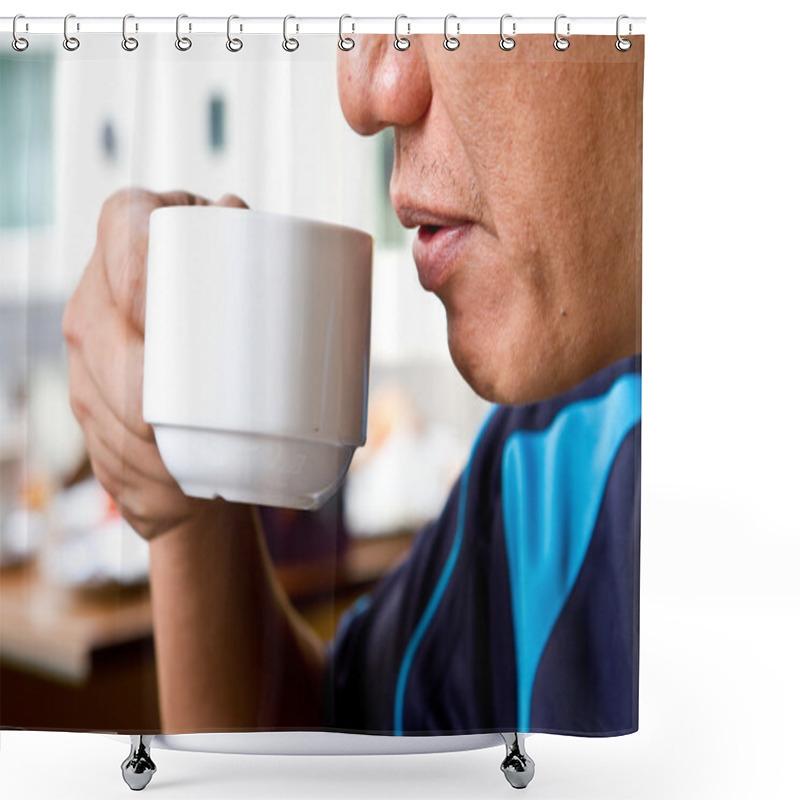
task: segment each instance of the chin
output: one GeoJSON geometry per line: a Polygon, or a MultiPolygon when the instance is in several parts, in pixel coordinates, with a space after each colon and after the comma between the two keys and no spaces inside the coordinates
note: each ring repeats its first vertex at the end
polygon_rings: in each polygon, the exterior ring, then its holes
{"type": "Polygon", "coordinates": [[[508,374],[494,352],[481,352],[482,348],[472,348],[463,346],[457,337],[450,335],[447,339],[452,360],[459,372],[476,394],[489,402],[504,405],[513,405],[524,403],[525,399],[520,399],[520,393],[514,383],[503,376],[508,374]]]}
{"type": "Polygon", "coordinates": [[[464,379],[479,396],[490,402],[507,406],[518,406],[537,402],[547,399],[567,390],[571,386],[563,385],[557,378],[530,376],[523,375],[520,370],[510,367],[506,370],[495,360],[490,360],[479,368],[473,363],[459,359],[451,352],[455,365],[464,379]]]}
{"type": "Polygon", "coordinates": [[[452,360],[463,378],[478,395],[489,402],[508,406],[523,405],[544,400],[570,388],[570,374],[562,369],[567,356],[551,343],[540,342],[534,354],[526,350],[517,337],[492,336],[474,336],[464,335],[467,331],[448,324],[448,344],[452,360]]]}

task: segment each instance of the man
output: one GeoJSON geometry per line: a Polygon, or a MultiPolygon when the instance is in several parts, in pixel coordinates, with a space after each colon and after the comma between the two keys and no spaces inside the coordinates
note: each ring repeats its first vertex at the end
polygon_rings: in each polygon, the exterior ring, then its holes
{"type": "MultiPolygon", "coordinates": [[[[449,349],[460,372],[477,393],[500,405],[487,422],[440,518],[421,533],[408,560],[367,600],[350,611],[330,652],[307,628],[277,585],[256,514],[250,507],[185,497],[162,464],[151,429],[141,418],[145,266],[149,213],[164,204],[209,204],[183,192],[122,191],[108,199],[100,216],[96,248],[64,315],[73,409],[84,430],[94,471],[132,525],[150,543],[155,645],[164,733],[318,727],[393,733],[535,730],[592,734],[626,733],[636,729],[638,514],[640,383],[642,42],[625,54],[615,50],[613,37],[573,37],[569,51],[556,52],[548,36],[522,36],[510,53],[499,49],[496,36],[466,37],[459,51],[445,51],[439,36],[417,36],[409,50],[398,53],[390,36],[361,36],[354,50],[338,56],[339,95],[345,118],[362,135],[393,126],[396,151],[390,198],[403,225],[419,229],[413,250],[422,288],[436,293],[446,307],[449,349]]],[[[238,198],[225,195],[218,205],[244,206],[238,198]]]]}

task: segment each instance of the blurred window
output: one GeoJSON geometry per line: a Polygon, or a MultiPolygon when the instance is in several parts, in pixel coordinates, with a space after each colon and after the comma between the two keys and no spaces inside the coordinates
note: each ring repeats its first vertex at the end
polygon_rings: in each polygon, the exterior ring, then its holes
{"type": "Polygon", "coordinates": [[[210,99],[209,106],[209,140],[211,151],[223,150],[225,146],[225,102],[223,97],[215,96],[210,99]]]}
{"type": "Polygon", "coordinates": [[[0,56],[0,228],[34,227],[52,224],[54,220],[53,116],[53,87],[54,61],[52,55],[39,53],[32,57],[25,53],[0,56]]]}

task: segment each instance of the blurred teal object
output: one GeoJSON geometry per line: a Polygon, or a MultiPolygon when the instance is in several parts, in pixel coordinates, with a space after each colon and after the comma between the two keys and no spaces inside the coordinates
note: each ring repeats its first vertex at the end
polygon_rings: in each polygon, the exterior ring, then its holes
{"type": "Polygon", "coordinates": [[[38,227],[54,223],[55,191],[53,155],[53,87],[54,59],[51,53],[31,55],[27,53],[14,53],[0,57],[0,187],[0,228],[38,227]]]}
{"type": "Polygon", "coordinates": [[[210,99],[209,106],[209,143],[211,151],[223,150],[225,147],[225,101],[223,97],[215,96],[210,99]]]}

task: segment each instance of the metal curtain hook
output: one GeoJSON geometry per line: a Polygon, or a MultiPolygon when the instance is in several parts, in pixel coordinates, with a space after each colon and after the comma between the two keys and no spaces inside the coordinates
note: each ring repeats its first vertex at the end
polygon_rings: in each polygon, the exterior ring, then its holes
{"type": "MultiPolygon", "coordinates": [[[[343,32],[343,24],[345,19],[353,19],[349,14],[343,14],[339,20],[339,39],[338,46],[343,51],[349,51],[353,49],[355,45],[355,41],[350,37],[344,37],[343,32]]],[[[354,22],[352,25],[353,33],[355,29],[354,22]]]]}
{"type": "Polygon", "coordinates": [[[70,36],[68,32],[68,22],[70,18],[76,18],[75,14],[70,13],[65,16],[64,21],[64,37],[63,46],[66,50],[71,51],[77,50],[80,45],[80,42],[77,37],[70,36]]]}
{"type": "MultiPolygon", "coordinates": [[[[449,14],[445,16],[444,25],[444,36],[443,47],[449,51],[457,50],[460,45],[459,39],[448,34],[448,23],[450,19],[457,19],[456,14],[449,14]]],[[[456,22],[456,30],[457,34],[460,33],[460,23],[456,22]]]]}
{"type": "MultiPolygon", "coordinates": [[[[180,30],[180,23],[181,19],[188,18],[188,14],[179,14],[176,19],[176,40],[175,45],[178,50],[182,51],[186,51],[192,47],[192,40],[186,36],[182,36],[180,30]]],[[[191,30],[191,23],[188,29],[191,30]]]]}
{"type": "MultiPolygon", "coordinates": [[[[621,37],[620,32],[620,24],[621,20],[630,18],[626,15],[621,15],[617,17],[616,26],[616,34],[617,40],[614,46],[621,52],[625,52],[631,49],[632,43],[629,39],[621,37]]],[[[629,26],[629,34],[630,32],[630,24],[629,26]]]]}
{"type": "MultiPolygon", "coordinates": [[[[407,16],[400,14],[395,19],[394,33],[395,37],[394,46],[398,51],[404,51],[408,49],[411,43],[408,38],[399,36],[399,21],[402,19],[407,19],[407,16]]],[[[408,33],[410,33],[410,24],[407,23],[408,33]]]]}
{"type": "MultiPolygon", "coordinates": [[[[500,19],[500,40],[499,44],[500,48],[506,51],[512,50],[515,46],[516,42],[512,37],[508,36],[504,33],[504,23],[506,19],[512,18],[512,14],[503,14],[500,19]]],[[[512,23],[512,32],[516,32],[516,27],[515,23],[512,23]]]]}
{"type": "Polygon", "coordinates": [[[242,40],[238,38],[233,38],[231,35],[231,21],[240,18],[236,15],[229,15],[227,22],[227,37],[226,48],[231,52],[237,52],[241,50],[243,46],[242,40]]]}
{"type": "MultiPolygon", "coordinates": [[[[127,31],[127,21],[134,18],[134,15],[130,14],[126,14],[123,18],[122,25],[122,41],[121,45],[123,49],[130,52],[137,49],[139,45],[138,39],[128,36],[127,31]]],[[[136,28],[138,31],[138,24],[136,28]]]]}
{"type": "MultiPolygon", "coordinates": [[[[554,42],[554,48],[559,51],[562,52],[569,48],[570,43],[567,39],[560,36],[558,29],[558,24],[560,19],[566,19],[568,15],[560,14],[555,17],[554,28],[554,33],[555,37],[554,42]]],[[[567,21],[567,37],[570,33],[570,23],[567,21]]]]}
{"type": "Polygon", "coordinates": [[[12,34],[13,38],[12,42],[12,46],[16,51],[21,52],[27,49],[29,45],[28,40],[18,35],[17,28],[17,23],[19,19],[25,19],[24,15],[20,14],[14,16],[12,26],[12,34]]]}
{"type": "Polygon", "coordinates": [[[283,37],[282,48],[288,52],[295,52],[299,47],[299,41],[295,38],[289,38],[287,35],[287,24],[290,19],[295,19],[297,18],[291,15],[287,15],[284,19],[283,26],[283,37]]]}

